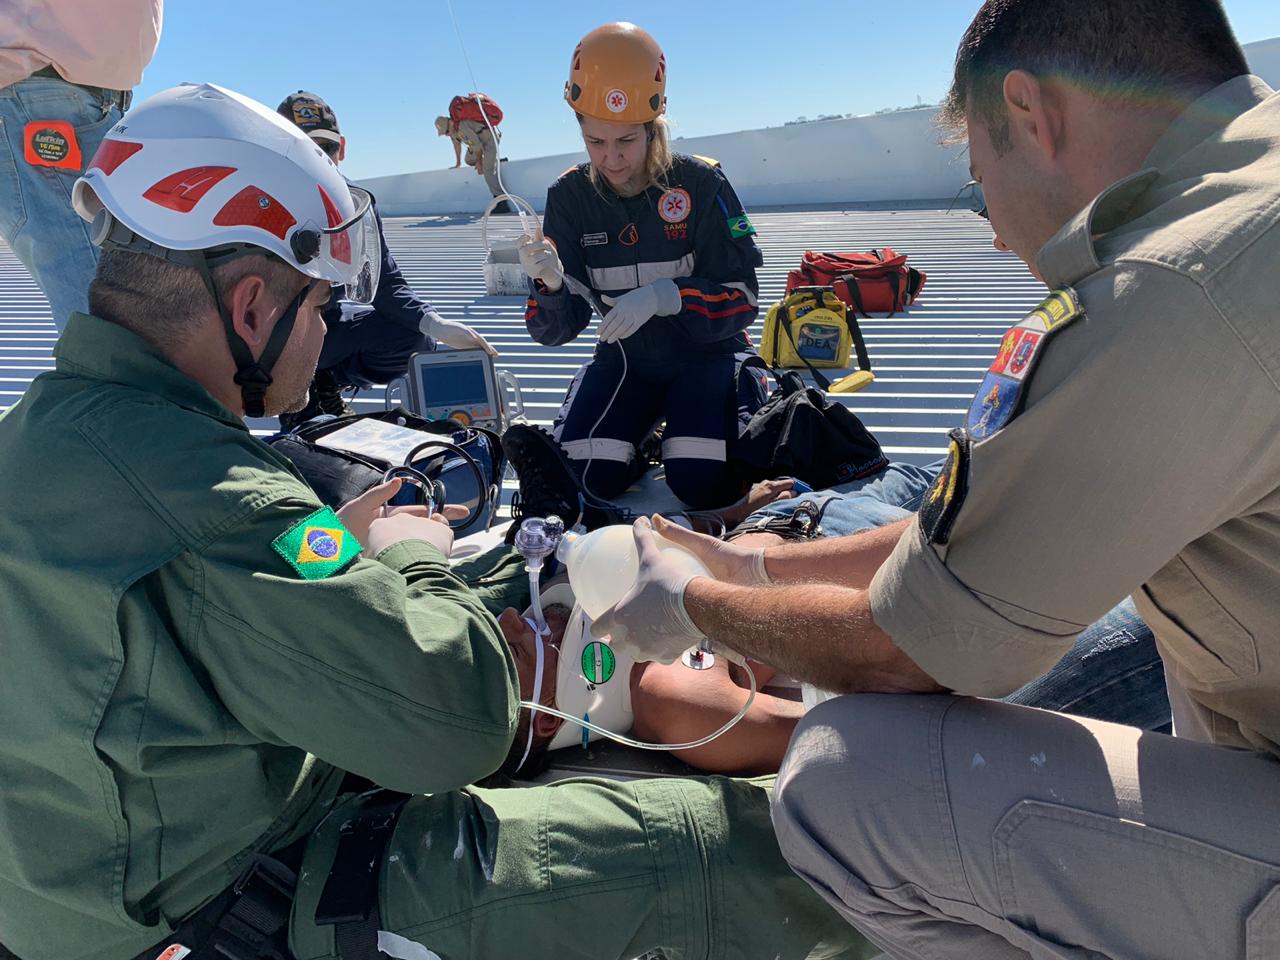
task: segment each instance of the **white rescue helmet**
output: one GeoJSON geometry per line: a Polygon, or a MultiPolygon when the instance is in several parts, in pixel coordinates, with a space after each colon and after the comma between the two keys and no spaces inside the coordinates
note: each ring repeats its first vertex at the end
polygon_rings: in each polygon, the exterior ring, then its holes
{"type": "Polygon", "coordinates": [[[307,135],[269,108],[236,92],[211,84],[185,84],[160,92],[132,108],[107,134],[72,191],[72,205],[82,218],[94,224],[95,242],[110,241],[115,221],[154,246],[171,251],[206,251],[220,248],[253,247],[271,253],[306,276],[346,286],[345,298],[368,304],[376,291],[381,261],[381,243],[369,193],[347,183],[334,164],[307,135]]]}
{"type": "MultiPolygon", "coordinates": [[[[577,718],[583,718],[614,733],[625,734],[632,728],[634,716],[631,697],[630,674],[635,661],[605,641],[596,640],[590,633],[591,620],[576,603],[571,587],[566,583],[556,583],[541,592],[543,607],[558,604],[572,609],[560,645],[556,685],[556,708],[577,718]]],[[[584,734],[588,742],[600,739],[602,735],[566,721],[553,736],[548,748],[552,750],[583,743],[584,734]]]]}

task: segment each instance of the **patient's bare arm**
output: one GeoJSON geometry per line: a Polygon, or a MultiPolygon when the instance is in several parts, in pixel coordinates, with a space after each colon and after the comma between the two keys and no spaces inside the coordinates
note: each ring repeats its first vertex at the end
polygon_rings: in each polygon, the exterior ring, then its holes
{"type": "MultiPolygon", "coordinates": [[[[636,665],[631,676],[634,735],[641,740],[660,743],[683,743],[698,739],[721,727],[740,711],[750,692],[732,679],[728,661],[720,658],[712,668],[702,671],[691,670],[678,662],[670,665],[650,663],[636,665]]],[[[676,756],[695,767],[713,773],[748,775],[777,772],[796,722],[804,712],[800,703],[759,692],[748,713],[730,731],[702,747],[674,752],[676,756]]]]}

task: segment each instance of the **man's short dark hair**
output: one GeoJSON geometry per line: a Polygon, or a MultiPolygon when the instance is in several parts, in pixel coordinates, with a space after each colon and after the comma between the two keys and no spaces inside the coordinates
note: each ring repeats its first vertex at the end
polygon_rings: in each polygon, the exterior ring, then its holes
{"type": "MultiPolygon", "coordinates": [[[[186,342],[199,318],[215,308],[202,278],[196,269],[134,251],[108,248],[102,251],[95,276],[88,291],[89,310],[92,314],[131,330],[162,349],[179,348],[186,342]]],[[[288,303],[297,293],[306,278],[281,260],[264,254],[239,257],[212,269],[213,279],[221,297],[248,273],[257,273],[266,279],[270,293],[280,303],[288,303]]]]}
{"type": "Polygon", "coordinates": [[[1195,96],[1250,69],[1219,0],[986,0],[964,35],[957,52],[953,82],[938,122],[946,129],[963,132],[967,119],[981,122],[988,130],[994,147],[1002,153],[1008,146],[1008,125],[1003,103],[1003,81],[1009,71],[1021,69],[1041,77],[1054,77],[1105,96],[1155,104],[1195,96]]]}

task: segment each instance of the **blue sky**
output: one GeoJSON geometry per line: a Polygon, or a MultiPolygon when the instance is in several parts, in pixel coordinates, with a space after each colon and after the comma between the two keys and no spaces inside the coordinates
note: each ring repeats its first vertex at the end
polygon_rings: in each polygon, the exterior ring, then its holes
{"type": "MultiPolygon", "coordinates": [[[[677,136],[696,136],[779,124],[802,115],[861,113],[939,99],[945,93],[956,44],[980,0],[808,0],[798,3],[758,0],[652,0],[646,3],[603,2],[573,3],[454,0],[459,26],[480,88],[494,97],[505,111],[503,155],[513,159],[580,150],[575,122],[561,98],[572,46],[585,32],[606,21],[629,18],[652,32],[664,47],[669,65],[669,113],[677,136]]],[[[439,168],[453,163],[447,142],[436,137],[431,123],[453,96],[472,87],[445,0],[291,0],[222,0],[216,3],[169,0],[160,47],[137,92],[140,97],[186,80],[218,82],[275,106],[286,93],[305,87],[331,103],[350,142],[345,172],[355,178],[439,168]]],[[[1226,7],[1242,43],[1280,35],[1280,4],[1273,0],[1226,0],[1226,7]]]]}

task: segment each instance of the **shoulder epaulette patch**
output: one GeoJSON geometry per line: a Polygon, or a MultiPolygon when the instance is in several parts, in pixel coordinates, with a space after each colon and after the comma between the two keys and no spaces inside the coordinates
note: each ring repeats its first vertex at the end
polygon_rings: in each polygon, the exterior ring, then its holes
{"type": "Polygon", "coordinates": [[[717,159],[702,155],[690,155],[714,168],[719,168],[721,165],[717,159]]]}
{"type": "Polygon", "coordinates": [[[344,526],[331,507],[323,507],[296,523],[272,542],[272,548],[305,580],[321,580],[338,573],[361,553],[362,545],[344,526]]]}
{"type": "Polygon", "coordinates": [[[948,541],[956,518],[967,494],[969,467],[969,439],[964,430],[957,429],[950,431],[948,454],[942,469],[925,493],[918,512],[922,531],[931,544],[945,545],[948,541]]]}
{"type": "Polygon", "coordinates": [[[976,441],[987,439],[1008,424],[1020,412],[1027,385],[1049,339],[1083,314],[1078,295],[1070,288],[1063,288],[1055,291],[1018,323],[1006,332],[999,350],[971,404],[966,423],[970,437],[976,441]]]}

